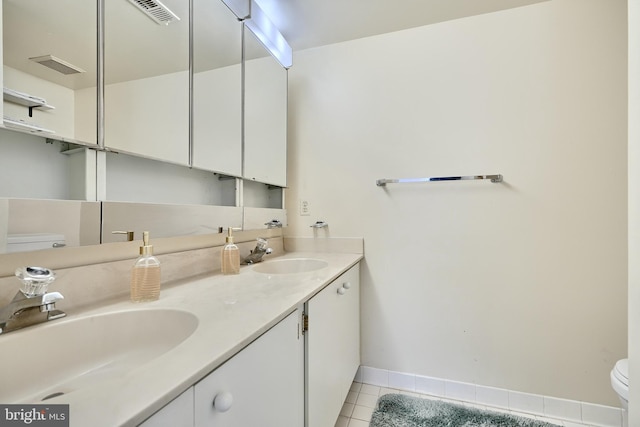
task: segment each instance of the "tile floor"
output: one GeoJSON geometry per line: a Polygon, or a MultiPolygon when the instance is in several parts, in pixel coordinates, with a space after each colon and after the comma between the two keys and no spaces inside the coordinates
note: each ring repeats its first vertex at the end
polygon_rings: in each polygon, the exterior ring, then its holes
{"type": "Polygon", "coordinates": [[[506,412],[511,414],[545,421],[565,427],[592,427],[585,424],[578,423],[553,419],[510,411],[487,407],[482,405],[471,404],[463,402],[415,393],[361,383],[354,382],[344,404],[339,417],[334,427],[368,427],[376,403],[379,396],[390,393],[398,393],[427,398],[452,402],[482,409],[488,409],[500,412],[506,412]]]}

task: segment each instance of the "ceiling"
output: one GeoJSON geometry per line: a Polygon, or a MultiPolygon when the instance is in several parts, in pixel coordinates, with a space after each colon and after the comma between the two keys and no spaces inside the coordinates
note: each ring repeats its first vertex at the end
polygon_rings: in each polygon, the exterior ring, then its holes
{"type": "MultiPolygon", "coordinates": [[[[548,0],[260,0],[255,0],[279,29],[295,51],[420,26],[537,3],[548,0]]],[[[85,0],[57,0],[53,2],[38,0],[1,0],[3,8],[4,65],[72,89],[91,87],[96,85],[96,2],[85,0]],[[85,73],[65,76],[31,61],[27,58],[51,54],[83,69],[85,73]]],[[[125,0],[111,0],[105,3],[105,79],[107,84],[189,70],[188,34],[188,2],[184,0],[161,0],[182,19],[167,26],[158,25],[125,0]]],[[[194,0],[194,67],[198,72],[240,62],[241,25],[221,2],[209,0],[194,0]]]]}
{"type": "Polygon", "coordinates": [[[279,29],[294,51],[411,28],[538,3],[548,0],[332,0],[255,0],[279,29]]]}

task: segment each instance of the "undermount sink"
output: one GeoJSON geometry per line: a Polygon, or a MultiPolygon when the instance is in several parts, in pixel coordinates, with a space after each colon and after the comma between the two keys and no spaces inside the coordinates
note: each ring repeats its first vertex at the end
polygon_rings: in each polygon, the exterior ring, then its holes
{"type": "Polygon", "coordinates": [[[16,331],[0,336],[0,353],[3,361],[0,365],[0,376],[2,384],[0,388],[0,402],[7,403],[26,401],[33,403],[73,392],[100,382],[115,378],[142,365],[174,348],[189,337],[197,329],[198,319],[193,314],[179,310],[163,309],[136,310],[116,312],[74,319],[69,318],[16,331]]]}
{"type": "Polygon", "coordinates": [[[324,268],[328,266],[327,261],[311,258],[290,258],[292,259],[272,260],[264,261],[264,262],[253,267],[253,271],[260,273],[274,275],[296,274],[313,272],[324,268]]]}

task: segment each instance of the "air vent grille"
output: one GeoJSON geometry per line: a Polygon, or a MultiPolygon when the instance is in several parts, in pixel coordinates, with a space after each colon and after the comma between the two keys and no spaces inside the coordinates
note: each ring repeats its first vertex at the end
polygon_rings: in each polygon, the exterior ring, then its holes
{"type": "Polygon", "coordinates": [[[157,23],[167,25],[170,23],[180,19],[177,15],[170,10],[158,0],[129,0],[129,2],[135,6],[151,19],[157,23]]]}
{"type": "Polygon", "coordinates": [[[78,67],[56,57],[51,55],[43,55],[45,56],[32,57],[28,59],[31,60],[54,70],[63,74],[67,75],[74,74],[83,73],[86,71],[78,67]]]}

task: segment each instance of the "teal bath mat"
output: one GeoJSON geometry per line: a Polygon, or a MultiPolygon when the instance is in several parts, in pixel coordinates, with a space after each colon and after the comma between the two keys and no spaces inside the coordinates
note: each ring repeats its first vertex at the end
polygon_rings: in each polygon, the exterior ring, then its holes
{"type": "Polygon", "coordinates": [[[434,400],[430,400],[398,394],[388,394],[379,398],[376,408],[373,413],[370,427],[558,427],[557,425],[533,420],[521,417],[476,409],[434,400]]]}

